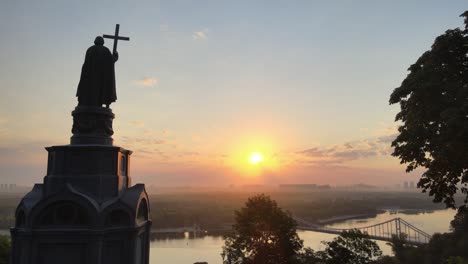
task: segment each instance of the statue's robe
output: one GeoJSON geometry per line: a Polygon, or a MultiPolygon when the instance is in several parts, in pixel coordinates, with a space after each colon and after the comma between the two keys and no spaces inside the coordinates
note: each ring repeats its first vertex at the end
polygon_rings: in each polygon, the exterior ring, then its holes
{"type": "Polygon", "coordinates": [[[115,77],[114,64],[116,60],[108,48],[102,45],[93,45],[87,50],[84,63],[82,69],[81,76],[76,95],[78,97],[79,105],[100,106],[104,104],[108,105],[113,102],[115,102],[117,98],[116,94],[115,77]]]}

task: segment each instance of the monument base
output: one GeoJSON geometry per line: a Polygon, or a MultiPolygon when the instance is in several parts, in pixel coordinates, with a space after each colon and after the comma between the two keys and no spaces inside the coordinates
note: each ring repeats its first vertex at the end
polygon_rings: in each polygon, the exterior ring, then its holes
{"type": "Polygon", "coordinates": [[[76,145],[90,144],[111,145],[113,144],[112,136],[114,132],[112,126],[113,120],[115,116],[110,108],[106,108],[97,106],[77,106],[72,113],[73,119],[73,124],[72,131],[73,135],[71,138],[71,144],[76,145]]]}
{"type": "Polygon", "coordinates": [[[148,198],[143,184],[138,184],[126,190],[121,196],[102,204],[98,204],[92,199],[75,190],[69,186],[56,195],[46,197],[44,185],[36,184],[31,192],[26,195],[18,206],[16,213],[16,225],[11,230],[12,243],[11,254],[13,264],[126,264],[130,263],[149,264],[149,237],[151,225],[149,218],[148,198]]]}
{"type": "Polygon", "coordinates": [[[47,173],[42,184],[37,184],[21,201],[16,210],[16,224],[11,230],[12,244],[11,254],[12,264],[129,264],[149,264],[149,244],[151,223],[150,216],[149,199],[143,184],[132,185],[129,173],[131,151],[116,146],[100,145],[66,145],[48,147],[48,160],[47,173]]]}

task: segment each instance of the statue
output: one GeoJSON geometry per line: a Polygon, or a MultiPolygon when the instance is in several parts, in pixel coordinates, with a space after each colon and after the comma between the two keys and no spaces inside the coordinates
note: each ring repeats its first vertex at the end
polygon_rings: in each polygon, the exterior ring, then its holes
{"type": "Polygon", "coordinates": [[[117,100],[116,91],[114,63],[118,60],[117,45],[117,40],[129,40],[128,37],[119,36],[119,24],[116,25],[115,35],[105,35],[96,37],[95,44],[87,50],[85,60],[82,69],[81,76],[76,95],[78,98],[78,105],[72,112],[73,120],[71,144],[93,144],[108,145],[112,146],[113,142],[112,137],[113,133],[112,123],[115,116],[109,106],[109,105],[117,100]],[[114,40],[113,53],[104,45],[104,38],[109,38],[114,40]]]}
{"type": "Polygon", "coordinates": [[[104,104],[108,107],[111,103],[116,101],[115,75],[114,68],[114,64],[118,59],[118,53],[112,55],[108,48],[103,45],[104,41],[103,37],[99,36],[94,40],[95,45],[90,47],[86,52],[85,61],[82,67],[81,76],[76,96],[78,97],[78,105],[95,106],[101,106],[104,104]]]}
{"type": "Polygon", "coordinates": [[[104,103],[108,109],[111,103],[116,101],[117,98],[116,93],[115,76],[114,63],[118,60],[117,45],[117,40],[129,40],[129,38],[118,36],[119,26],[117,23],[116,28],[115,35],[105,35],[96,37],[94,45],[88,48],[82,68],[81,76],[76,95],[78,98],[78,106],[98,106],[102,107],[104,103]],[[107,47],[104,46],[104,38],[110,38],[114,40],[113,54],[107,47]]]}

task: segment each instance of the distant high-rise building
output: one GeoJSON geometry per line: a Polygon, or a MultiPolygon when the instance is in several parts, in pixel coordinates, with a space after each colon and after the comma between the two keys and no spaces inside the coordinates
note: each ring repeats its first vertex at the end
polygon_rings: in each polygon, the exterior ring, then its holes
{"type": "Polygon", "coordinates": [[[409,188],[409,184],[406,180],[403,185],[404,187],[404,189],[408,189],[409,188]]]}
{"type": "Polygon", "coordinates": [[[415,189],[415,185],[414,181],[411,181],[409,187],[411,189],[415,189]]]}
{"type": "Polygon", "coordinates": [[[16,184],[0,184],[0,191],[14,191],[16,188],[16,184]]]}

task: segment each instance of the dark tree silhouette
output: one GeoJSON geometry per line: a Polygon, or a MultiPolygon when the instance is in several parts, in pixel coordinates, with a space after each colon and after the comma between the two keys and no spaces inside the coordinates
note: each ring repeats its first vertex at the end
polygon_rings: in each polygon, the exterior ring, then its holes
{"type": "Polygon", "coordinates": [[[284,264],[295,263],[296,258],[302,249],[304,243],[299,238],[296,231],[296,223],[289,213],[279,208],[276,202],[272,200],[267,196],[262,194],[248,199],[245,206],[239,211],[235,212],[235,218],[236,222],[233,227],[233,232],[225,238],[222,255],[224,264],[284,264]]]}
{"type": "Polygon", "coordinates": [[[466,208],[460,208],[454,218],[450,223],[452,231],[457,235],[461,235],[467,237],[468,239],[468,208],[464,207],[466,208]]]}
{"type": "Polygon", "coordinates": [[[390,98],[390,104],[399,103],[401,109],[395,119],[403,123],[399,128],[399,134],[392,144],[394,151],[392,155],[400,158],[402,164],[407,164],[406,172],[410,172],[421,166],[426,169],[418,183],[419,188],[433,196],[434,202],[444,202],[446,206],[454,208],[458,206],[454,198],[459,188],[465,196],[464,207],[468,202],[468,55],[468,10],[460,16],[465,17],[465,29],[459,28],[448,30],[442,35],[436,38],[431,50],[424,53],[409,69],[409,74],[399,87],[394,90],[390,98]]]}
{"type": "Polygon", "coordinates": [[[368,264],[373,263],[383,254],[376,242],[370,239],[368,235],[357,230],[351,230],[349,231],[345,231],[333,240],[329,242],[323,242],[327,247],[325,250],[325,263],[328,264],[368,264]]]}

